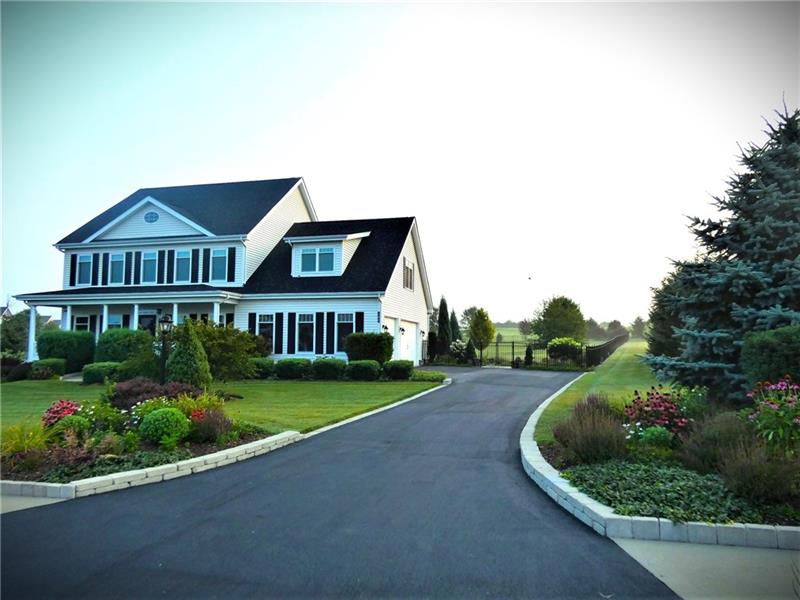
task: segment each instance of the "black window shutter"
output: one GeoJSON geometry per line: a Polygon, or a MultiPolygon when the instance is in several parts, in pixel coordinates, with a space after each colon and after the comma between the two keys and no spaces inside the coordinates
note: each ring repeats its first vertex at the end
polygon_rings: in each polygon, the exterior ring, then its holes
{"type": "Polygon", "coordinates": [[[364,312],[355,312],[355,332],[364,332],[364,312]]]}
{"type": "Polygon", "coordinates": [[[122,317],[122,327],[125,328],[130,328],[130,321],[131,315],[129,314],[123,314],[122,317]]]}
{"type": "Polygon", "coordinates": [[[97,315],[90,315],[89,320],[89,327],[90,331],[95,332],[97,331],[97,315]]]}
{"type": "Polygon", "coordinates": [[[197,283],[199,279],[199,249],[192,249],[191,254],[191,283],[197,283]]]}
{"type": "Polygon", "coordinates": [[[276,313],[274,320],[273,343],[273,354],[283,354],[283,313],[276,313]]]}
{"type": "Polygon", "coordinates": [[[108,285],[109,279],[109,253],[103,253],[102,258],[102,285],[108,285]]]}
{"type": "Polygon", "coordinates": [[[141,280],[141,252],[137,250],[134,254],[134,273],[133,284],[136,285],[140,284],[141,280]]]}
{"type": "Polygon", "coordinates": [[[130,285],[132,280],[132,274],[133,252],[126,252],[125,257],[125,266],[124,268],[125,272],[124,281],[125,285],[130,285]]]}
{"type": "Polygon", "coordinates": [[[226,326],[234,323],[234,313],[226,313],[225,316],[225,322],[226,326]]]}
{"type": "Polygon", "coordinates": [[[227,270],[227,281],[231,282],[235,281],[236,250],[236,247],[229,247],[227,261],[228,259],[227,270]]]}
{"type": "MultiPolygon", "coordinates": [[[[76,283],[77,259],[77,254],[70,254],[70,273],[69,286],[74,287],[76,283]]],[[[75,328],[70,328],[73,330],[75,328]]]]}
{"type": "Polygon", "coordinates": [[[102,314],[98,316],[98,323],[99,331],[102,332],[103,326],[103,318],[102,314]]]}
{"type": "Polygon", "coordinates": [[[175,250],[169,250],[167,256],[167,278],[166,283],[172,284],[174,280],[174,266],[175,250]]]}
{"type": "Polygon", "coordinates": [[[211,253],[209,248],[203,248],[203,257],[202,278],[202,282],[205,283],[209,282],[210,266],[210,253],[211,253]]]}
{"type": "Polygon", "coordinates": [[[292,312],[289,312],[287,322],[288,327],[287,340],[287,354],[295,354],[296,330],[295,324],[296,318],[296,314],[292,312]]]}
{"type": "Polygon", "coordinates": [[[157,284],[164,284],[164,272],[165,254],[165,250],[158,250],[157,267],[157,284]]]}
{"type": "Polygon", "coordinates": [[[256,335],[256,321],[257,315],[253,311],[248,314],[248,330],[252,335],[256,335]]]}
{"type": "Polygon", "coordinates": [[[99,253],[94,253],[92,256],[92,285],[97,287],[98,283],[99,267],[100,257],[99,253]]]}
{"type": "Polygon", "coordinates": [[[324,354],[324,330],[323,332],[325,314],[322,312],[316,312],[315,339],[315,354],[324,354]]]}
{"type": "Polygon", "coordinates": [[[326,347],[326,354],[334,354],[335,325],[335,312],[327,312],[327,324],[326,347]]]}

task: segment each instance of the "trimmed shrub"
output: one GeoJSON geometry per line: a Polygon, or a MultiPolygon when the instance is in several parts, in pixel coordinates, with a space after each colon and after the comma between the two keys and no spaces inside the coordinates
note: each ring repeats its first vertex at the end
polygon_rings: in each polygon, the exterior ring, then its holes
{"type": "Polygon", "coordinates": [[[41,420],[44,427],[50,427],[54,425],[59,421],[67,416],[75,414],[80,408],[77,403],[67,400],[58,400],[53,402],[44,413],[41,420]]]}
{"type": "Polygon", "coordinates": [[[30,374],[30,379],[35,380],[46,380],[55,378],[57,376],[49,367],[43,366],[38,368],[32,367],[30,374]]]}
{"type": "Polygon", "coordinates": [[[349,362],[345,370],[346,377],[352,380],[361,381],[374,381],[379,378],[381,369],[380,364],[374,360],[360,360],[349,362]]]}
{"type": "Polygon", "coordinates": [[[345,341],[346,352],[348,356],[348,361],[374,360],[381,364],[391,359],[393,348],[393,336],[387,333],[359,333],[361,332],[348,335],[345,341]]]}
{"type": "Polygon", "coordinates": [[[786,456],[770,453],[762,440],[751,441],[741,441],[730,449],[719,460],[719,473],[730,489],[738,495],[757,502],[778,502],[787,500],[795,495],[800,485],[800,459],[795,456],[786,456]]]}
{"type": "MultiPolygon", "coordinates": [[[[24,362],[24,356],[20,353],[5,351],[0,351],[0,380],[6,381],[13,369],[24,362]]],[[[0,332],[0,337],[2,336],[2,332],[0,332]]]]}
{"type": "Polygon", "coordinates": [[[11,368],[11,369],[5,378],[5,382],[10,382],[22,380],[30,378],[32,367],[32,363],[25,362],[11,368]]]}
{"type": "Polygon", "coordinates": [[[175,342],[175,347],[166,362],[168,380],[186,383],[199,387],[207,387],[211,382],[212,378],[206,352],[201,344],[191,320],[186,320],[183,325],[173,329],[173,338],[175,342]]]}
{"type": "Polygon", "coordinates": [[[525,352],[524,360],[524,364],[527,368],[533,365],[533,347],[531,344],[527,344],[525,352]]]}
{"type": "Polygon", "coordinates": [[[549,358],[556,360],[577,360],[581,357],[582,347],[580,342],[572,338],[564,337],[552,339],[547,346],[547,351],[549,358]]]}
{"type": "Polygon", "coordinates": [[[343,375],[345,370],[346,364],[344,360],[333,358],[319,358],[314,361],[312,365],[312,373],[315,380],[339,380],[343,375]]]}
{"type": "Polygon", "coordinates": [[[383,368],[385,376],[391,380],[409,380],[414,370],[414,366],[412,361],[404,360],[392,360],[384,363],[383,368]]]}
{"type": "Polygon", "coordinates": [[[160,379],[160,362],[152,344],[141,348],[127,359],[120,364],[117,373],[117,381],[125,381],[140,377],[156,380],[160,379]]]}
{"type": "Polygon", "coordinates": [[[261,357],[251,357],[249,360],[253,367],[253,378],[260,379],[267,379],[276,375],[275,361],[271,358],[261,357]]]}
{"type": "Polygon", "coordinates": [[[154,341],[153,336],[146,330],[133,330],[125,328],[116,328],[107,330],[100,335],[97,344],[95,354],[95,362],[123,362],[139,352],[144,348],[152,348],[154,341]]]}
{"type": "Polygon", "coordinates": [[[190,422],[188,418],[176,408],[163,408],[154,411],[144,417],[139,429],[142,436],[146,439],[152,442],[161,444],[164,440],[179,441],[187,436],[190,430],[190,422]]]}
{"type": "Polygon", "coordinates": [[[717,471],[722,460],[732,449],[743,443],[747,443],[755,439],[755,434],[746,423],[733,412],[723,412],[696,423],[691,432],[681,438],[680,458],[685,466],[701,473],[711,473],[717,471]]]}
{"type": "Polygon", "coordinates": [[[440,371],[432,371],[414,370],[411,375],[410,381],[427,382],[441,382],[447,378],[447,374],[440,371]]]}
{"type": "Polygon", "coordinates": [[[61,358],[66,359],[66,372],[73,372],[80,371],[84,365],[91,362],[94,356],[95,344],[94,334],[89,331],[73,331],[54,330],[42,332],[37,339],[37,348],[40,358],[61,358]]]}
{"type": "Polygon", "coordinates": [[[52,374],[60,376],[64,375],[66,371],[66,360],[63,358],[48,358],[38,360],[32,363],[32,375],[35,379],[36,372],[45,369],[49,369],[52,374]]]}
{"type": "Polygon", "coordinates": [[[278,361],[275,365],[276,374],[279,379],[286,380],[293,380],[307,378],[311,372],[311,360],[303,358],[288,358],[278,361]]]}
{"type": "Polygon", "coordinates": [[[776,381],[788,375],[793,381],[800,381],[800,325],[793,325],[770,330],[750,333],[745,336],[740,359],[740,364],[751,385],[764,381],[776,381]]]}
{"type": "Polygon", "coordinates": [[[255,337],[246,331],[242,331],[234,327],[221,326],[213,323],[201,321],[193,325],[198,339],[206,354],[212,377],[216,380],[226,381],[251,378],[253,374],[253,366],[249,359],[256,353],[256,346],[255,337]]]}
{"type": "Polygon", "coordinates": [[[592,396],[576,404],[570,417],[556,425],[553,429],[554,438],[563,446],[567,460],[580,463],[594,463],[623,457],[626,453],[626,435],[619,416],[614,413],[605,399],[599,396],[592,396]]]}
{"type": "Polygon", "coordinates": [[[85,365],[82,370],[83,376],[83,384],[104,383],[105,380],[113,381],[116,377],[120,364],[119,362],[98,362],[85,365]]]}
{"type": "Polygon", "coordinates": [[[474,345],[471,339],[469,339],[466,346],[464,354],[464,359],[467,364],[474,364],[476,357],[476,350],[474,345]]]}

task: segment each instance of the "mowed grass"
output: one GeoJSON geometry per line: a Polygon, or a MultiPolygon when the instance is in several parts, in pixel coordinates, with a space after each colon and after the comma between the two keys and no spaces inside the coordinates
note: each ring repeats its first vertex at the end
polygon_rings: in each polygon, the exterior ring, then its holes
{"type": "MultiPolygon", "coordinates": [[[[332,382],[251,380],[247,381],[215,384],[211,387],[244,397],[227,402],[225,409],[229,416],[260,425],[275,433],[287,430],[306,432],[412,396],[438,384],[425,382],[332,382]]],[[[77,383],[52,380],[48,381],[22,381],[0,384],[0,420],[3,427],[28,419],[38,420],[46,408],[55,400],[66,399],[78,402],[97,398],[104,389],[102,385],[84,385],[77,383]]]]}
{"type": "MultiPolygon", "coordinates": [[[[530,336],[526,337],[521,335],[517,327],[513,327],[507,326],[499,327],[495,326],[496,334],[498,333],[502,335],[502,342],[518,342],[524,344],[535,341],[536,336],[530,336]]],[[[584,343],[589,346],[599,345],[605,342],[607,340],[601,340],[587,339],[584,343]]],[[[466,338],[466,331],[465,333],[465,340],[466,338]]]]}
{"type": "Polygon", "coordinates": [[[646,342],[642,340],[633,340],[623,345],[608,359],[594,371],[586,374],[574,383],[551,403],[541,416],[536,427],[535,438],[537,442],[553,442],[552,429],[555,424],[568,416],[573,406],[592,392],[605,394],[613,405],[621,406],[632,400],[634,390],[648,389],[657,382],[651,371],[637,356],[646,353],[646,342]]]}

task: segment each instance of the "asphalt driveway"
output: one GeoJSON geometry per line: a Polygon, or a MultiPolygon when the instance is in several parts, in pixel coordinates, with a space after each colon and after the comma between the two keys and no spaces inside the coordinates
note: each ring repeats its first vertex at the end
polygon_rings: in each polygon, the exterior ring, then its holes
{"type": "Polygon", "coordinates": [[[609,540],[595,534],[557,506],[527,478],[520,464],[518,440],[522,427],[537,404],[574,377],[569,373],[458,369],[454,385],[407,404],[249,461],[171,481],[3,515],[2,520],[2,598],[32,597],[137,598],[231,597],[531,597],[586,598],[675,597],[668,588],[609,540]]]}

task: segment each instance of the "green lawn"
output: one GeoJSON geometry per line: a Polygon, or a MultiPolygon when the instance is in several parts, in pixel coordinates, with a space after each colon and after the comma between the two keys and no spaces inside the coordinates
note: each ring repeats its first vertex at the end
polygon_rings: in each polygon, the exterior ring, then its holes
{"type": "MultiPolygon", "coordinates": [[[[211,387],[243,396],[226,404],[226,412],[230,415],[262,426],[276,433],[285,430],[309,431],[400,400],[436,386],[438,384],[423,382],[348,382],[260,381],[255,380],[215,385],[211,387]]],[[[28,418],[37,419],[54,400],[63,399],[78,401],[97,398],[103,389],[103,385],[90,385],[53,380],[49,381],[20,381],[0,385],[0,419],[4,427],[28,418]]]]}
{"type": "Polygon", "coordinates": [[[586,374],[572,385],[551,403],[541,416],[536,428],[535,438],[537,442],[553,442],[552,428],[557,422],[565,418],[576,403],[590,393],[599,392],[607,395],[611,403],[620,406],[632,399],[633,391],[647,389],[657,383],[651,371],[637,356],[646,353],[646,342],[642,340],[633,340],[620,347],[615,353],[594,371],[586,374]]]}

